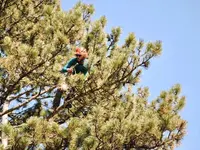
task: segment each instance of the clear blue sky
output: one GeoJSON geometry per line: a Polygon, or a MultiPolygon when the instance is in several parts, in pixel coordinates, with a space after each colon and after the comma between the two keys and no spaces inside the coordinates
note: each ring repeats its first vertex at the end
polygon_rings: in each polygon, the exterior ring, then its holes
{"type": "MultiPolygon", "coordinates": [[[[96,19],[103,15],[106,15],[108,21],[106,30],[109,31],[113,27],[120,26],[124,32],[121,37],[122,41],[130,32],[134,32],[138,38],[142,38],[146,41],[163,40],[163,54],[158,58],[153,60],[149,69],[144,72],[143,73],[141,85],[150,87],[151,98],[155,98],[159,94],[161,90],[167,90],[176,83],[180,83],[182,86],[182,92],[187,98],[186,106],[181,114],[183,118],[187,120],[188,122],[187,134],[177,150],[198,150],[200,139],[200,102],[198,92],[200,92],[200,69],[198,60],[200,53],[200,11],[200,0],[122,0],[83,0],[84,3],[94,4],[95,10],[94,19],[96,19]]],[[[62,8],[66,10],[70,9],[78,0],[62,0],[62,8]]]]}

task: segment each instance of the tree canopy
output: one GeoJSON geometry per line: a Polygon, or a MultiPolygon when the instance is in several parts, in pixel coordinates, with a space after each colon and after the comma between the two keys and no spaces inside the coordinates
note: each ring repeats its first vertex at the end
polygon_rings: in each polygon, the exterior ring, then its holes
{"type": "Polygon", "coordinates": [[[8,124],[0,126],[0,131],[6,134],[8,138],[8,144],[7,149],[40,149],[44,148],[48,150],[55,149],[55,150],[68,148],[73,149],[124,149],[146,150],[155,149],[155,150],[174,149],[185,135],[186,121],[182,119],[179,113],[185,105],[185,97],[181,95],[181,88],[179,84],[175,85],[167,91],[162,91],[158,97],[153,100],[149,100],[149,89],[146,87],[138,87],[143,69],[148,69],[151,60],[156,57],[161,55],[162,51],[162,41],[148,42],[141,40],[137,40],[134,33],[130,33],[122,45],[119,44],[121,31],[120,27],[113,28],[110,33],[105,33],[106,19],[105,15],[94,21],[90,18],[94,12],[94,6],[78,2],[73,8],[68,11],[63,11],[58,0],[2,0],[0,4],[0,117],[6,114],[9,114],[8,124]],[[75,47],[83,47],[89,52],[89,70],[87,76],[79,74],[71,76],[65,76],[59,72],[61,68],[73,55],[75,47]],[[68,86],[68,90],[63,96],[63,101],[68,94],[70,89],[74,89],[70,99],[64,102],[57,109],[51,109],[57,86],[65,82],[68,86]],[[2,110],[5,103],[9,103],[9,108],[5,111],[2,110]],[[67,107],[69,103],[72,107],[67,107]]]}

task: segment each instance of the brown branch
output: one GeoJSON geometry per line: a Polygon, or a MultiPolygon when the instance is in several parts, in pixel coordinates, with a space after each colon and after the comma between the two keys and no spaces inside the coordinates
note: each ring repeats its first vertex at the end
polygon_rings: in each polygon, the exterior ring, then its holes
{"type": "Polygon", "coordinates": [[[101,144],[104,144],[104,141],[99,137],[98,132],[97,126],[97,122],[95,120],[94,128],[95,126],[95,134],[97,138],[99,141],[97,148],[100,147],[101,144]]]}
{"type": "Polygon", "coordinates": [[[17,106],[7,110],[8,111],[5,111],[1,113],[0,112],[0,117],[1,117],[6,114],[8,114],[17,109],[27,104],[39,96],[49,91],[54,89],[55,87],[56,86],[52,87],[48,89],[38,93],[30,98],[26,101],[25,102],[20,104],[17,106]]]}
{"type": "Polygon", "coordinates": [[[41,5],[44,1],[45,0],[40,1],[36,6],[33,7],[36,8],[41,5]]]}
{"type": "Polygon", "coordinates": [[[31,88],[31,89],[19,94],[17,96],[9,97],[11,98],[7,101],[11,102],[11,101],[16,99],[27,93],[32,91],[34,88],[31,88]]]}

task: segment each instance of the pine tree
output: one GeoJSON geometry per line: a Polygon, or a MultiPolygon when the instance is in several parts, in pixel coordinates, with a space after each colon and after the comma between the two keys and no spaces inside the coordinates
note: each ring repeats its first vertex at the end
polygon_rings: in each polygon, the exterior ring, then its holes
{"type": "Polygon", "coordinates": [[[134,33],[130,33],[126,39],[123,45],[119,45],[119,41],[121,30],[119,27],[111,29],[111,33],[105,33],[106,19],[104,16],[95,21],[91,21],[91,16],[94,11],[93,6],[79,2],[70,10],[66,12],[60,8],[59,1],[53,0],[2,0],[0,4],[0,91],[0,118],[8,113],[9,119],[9,123],[1,126],[0,131],[7,135],[8,141],[7,149],[40,149],[55,150],[68,148],[71,149],[125,149],[146,150],[150,149],[161,150],[173,149],[179,144],[185,133],[186,123],[179,114],[185,103],[185,97],[181,95],[181,87],[177,84],[167,91],[163,91],[155,100],[148,101],[149,92],[148,88],[137,87],[142,70],[148,68],[151,60],[161,54],[162,50],[162,41],[148,42],[141,40],[137,40],[134,33]],[[60,69],[73,54],[74,48],[78,46],[86,47],[89,54],[89,71],[86,77],[80,74],[70,76],[66,76],[59,73],[60,69]],[[52,109],[52,105],[56,89],[59,85],[64,83],[68,85],[68,90],[63,94],[62,103],[56,109],[52,109]],[[5,111],[1,110],[6,103],[9,103],[9,108],[5,111]],[[137,92],[132,91],[133,87],[137,92]]]}

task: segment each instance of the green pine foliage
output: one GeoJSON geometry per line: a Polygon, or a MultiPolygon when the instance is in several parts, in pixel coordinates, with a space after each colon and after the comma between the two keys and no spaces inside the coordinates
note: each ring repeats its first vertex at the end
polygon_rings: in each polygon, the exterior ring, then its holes
{"type": "MultiPolygon", "coordinates": [[[[0,96],[0,118],[5,114],[9,114],[9,124],[0,126],[0,132],[4,132],[8,138],[8,145],[7,149],[19,150],[24,149],[40,149],[55,150],[68,148],[72,150],[81,149],[100,149],[104,150],[117,149],[150,150],[148,149],[163,150],[173,149],[180,144],[180,142],[185,135],[186,127],[186,121],[182,119],[179,113],[183,108],[185,104],[185,97],[181,95],[181,88],[179,84],[175,85],[167,91],[163,91],[155,100],[148,101],[149,92],[148,88],[138,87],[143,69],[148,69],[151,60],[156,57],[161,55],[162,51],[162,41],[148,42],[141,40],[137,40],[134,33],[130,33],[122,45],[119,45],[121,30],[119,27],[113,28],[110,33],[105,33],[105,26],[107,21],[105,15],[95,21],[91,21],[91,16],[94,12],[93,6],[79,2],[70,10],[65,12],[60,7],[59,1],[55,0],[5,0],[0,2],[0,96]],[[73,56],[74,48],[78,46],[82,46],[86,48],[89,54],[89,71],[86,77],[80,74],[69,76],[65,76],[59,72],[62,66],[73,56]],[[64,82],[69,86],[67,92],[63,94],[63,102],[57,109],[52,109],[52,102],[54,98],[56,88],[64,82]],[[9,101],[10,105],[8,110],[3,112],[2,108],[5,101],[9,101]],[[137,92],[133,92],[132,88],[137,89],[137,92]],[[73,92],[69,93],[72,88],[73,92]],[[64,100],[67,96],[68,100],[64,100]]],[[[4,149],[1,145],[0,149],[4,149]]]]}

